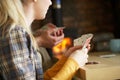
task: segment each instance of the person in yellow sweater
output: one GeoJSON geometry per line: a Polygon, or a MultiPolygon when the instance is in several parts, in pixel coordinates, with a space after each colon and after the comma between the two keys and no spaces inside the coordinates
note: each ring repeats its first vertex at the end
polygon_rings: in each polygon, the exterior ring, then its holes
{"type": "MultiPolygon", "coordinates": [[[[84,66],[87,61],[88,55],[89,54],[87,54],[90,48],[90,47],[89,43],[86,48],[82,49],[82,46],[76,46],[69,48],[63,56],[53,67],[49,69],[44,73],[43,74],[42,61],[41,53],[40,55],[37,51],[39,47],[40,46],[44,45],[39,43],[42,39],[41,40],[37,38],[32,34],[31,27],[32,22],[37,19],[37,20],[41,20],[45,18],[47,11],[49,7],[52,3],[51,0],[1,0],[0,3],[0,75],[2,78],[2,80],[48,80],[71,80],[76,71],[82,66],[84,66]]],[[[57,36],[56,39],[53,39],[53,44],[55,40],[55,43],[60,42],[64,36],[63,30],[61,29],[57,31],[55,30],[57,29],[52,29],[49,33],[53,36],[57,36]]]]}

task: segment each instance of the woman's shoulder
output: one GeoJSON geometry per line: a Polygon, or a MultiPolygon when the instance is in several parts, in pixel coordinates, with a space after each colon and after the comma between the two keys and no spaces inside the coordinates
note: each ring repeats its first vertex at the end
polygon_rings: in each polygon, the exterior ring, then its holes
{"type": "Polygon", "coordinates": [[[17,38],[18,37],[24,37],[28,36],[28,35],[27,31],[22,27],[17,25],[13,28],[11,28],[11,29],[6,36],[7,37],[17,38]]]}
{"type": "Polygon", "coordinates": [[[17,25],[13,28],[12,28],[10,32],[19,32],[26,33],[26,30],[22,27],[18,25],[17,25]]]}

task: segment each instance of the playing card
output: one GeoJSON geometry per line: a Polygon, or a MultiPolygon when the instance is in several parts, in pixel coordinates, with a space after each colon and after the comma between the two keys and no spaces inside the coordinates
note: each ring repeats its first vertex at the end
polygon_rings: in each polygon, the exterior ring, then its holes
{"type": "Polygon", "coordinates": [[[88,38],[89,39],[92,39],[93,35],[94,34],[88,33],[90,34],[85,34],[80,37],[76,39],[74,39],[74,46],[80,45],[84,47],[86,47],[87,43],[88,38]]]}

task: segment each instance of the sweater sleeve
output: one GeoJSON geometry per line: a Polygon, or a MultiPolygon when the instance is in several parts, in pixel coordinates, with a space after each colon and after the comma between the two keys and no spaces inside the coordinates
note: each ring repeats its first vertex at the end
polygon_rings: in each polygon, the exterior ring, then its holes
{"type": "Polygon", "coordinates": [[[54,66],[45,72],[44,76],[44,80],[61,80],[62,77],[62,80],[71,80],[71,79],[74,75],[77,70],[79,69],[79,65],[71,58],[68,58],[64,57],[58,61],[54,66]]]}

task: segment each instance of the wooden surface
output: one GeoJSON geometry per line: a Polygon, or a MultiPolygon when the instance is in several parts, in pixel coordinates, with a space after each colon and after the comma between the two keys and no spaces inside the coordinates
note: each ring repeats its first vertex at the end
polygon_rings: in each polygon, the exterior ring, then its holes
{"type": "Polygon", "coordinates": [[[114,80],[118,79],[120,80],[120,55],[119,53],[115,53],[114,55],[114,53],[106,52],[95,52],[93,53],[89,53],[90,57],[89,55],[89,62],[97,62],[100,64],[88,64],[85,66],[81,68],[80,69],[77,74],[78,77],[82,80],[114,80]],[[99,57],[102,55],[108,55],[111,54],[109,55],[113,54],[113,56],[111,57],[99,57]]]}

